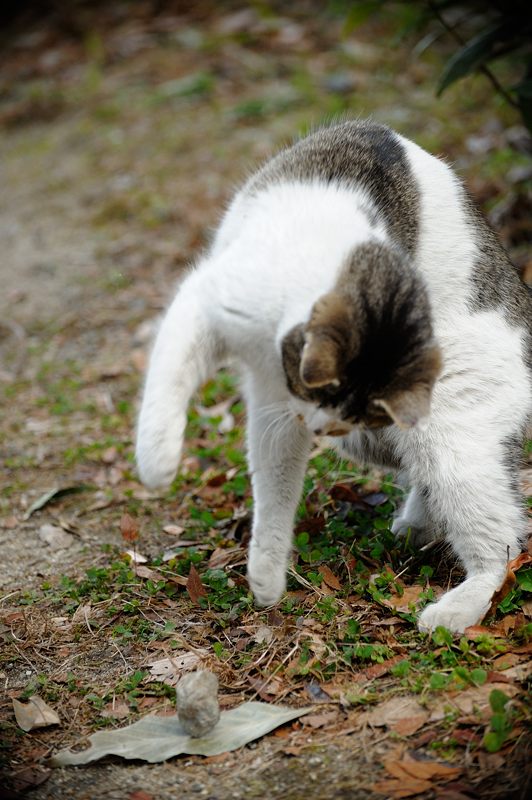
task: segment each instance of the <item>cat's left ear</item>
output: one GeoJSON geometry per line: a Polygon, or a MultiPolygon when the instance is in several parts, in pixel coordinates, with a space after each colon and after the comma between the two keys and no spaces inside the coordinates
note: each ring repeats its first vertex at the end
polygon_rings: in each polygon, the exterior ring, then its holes
{"type": "Polygon", "coordinates": [[[399,390],[384,398],[377,398],[373,400],[374,404],[385,411],[393,423],[403,429],[410,429],[416,427],[423,429],[428,423],[433,386],[441,370],[442,361],[440,349],[436,345],[427,349],[417,365],[417,379],[406,389],[399,390]]]}

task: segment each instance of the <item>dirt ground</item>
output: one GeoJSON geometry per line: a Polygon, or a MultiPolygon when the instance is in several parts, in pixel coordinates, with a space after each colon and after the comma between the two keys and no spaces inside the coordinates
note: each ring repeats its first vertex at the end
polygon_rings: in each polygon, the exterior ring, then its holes
{"type": "MultiPolygon", "coordinates": [[[[324,16],[315,3],[300,3],[281,13],[272,7],[200,4],[185,13],[170,4],[155,14],[149,4],[112,4],[84,19],[81,35],[66,31],[53,19],[36,21],[12,35],[4,52],[0,81],[0,182],[0,379],[2,386],[0,533],[0,636],[6,649],[0,665],[4,693],[1,707],[6,797],[58,798],[218,798],[369,798],[409,796],[448,799],[525,797],[529,737],[518,725],[510,748],[489,754],[478,747],[487,718],[477,724],[470,743],[443,741],[439,750],[428,749],[440,721],[428,722],[413,738],[359,722],[362,706],[343,704],[333,724],[294,725],[232,754],[206,759],[191,757],[154,765],[109,760],[88,767],[48,770],[46,756],[94,729],[83,696],[74,703],[62,693],[69,674],[101,695],[145,666],[153,650],[148,640],[110,639],[88,624],[82,635],[71,628],[72,592],[52,595],[64,576],[79,582],[89,568],[109,569],[110,553],[124,549],[120,521],[125,510],[137,517],[143,534],[138,546],[151,565],[177,536],[171,525],[187,526],[182,483],[172,496],[149,494],[136,480],[131,456],[135,413],[153,322],[167,303],[179,273],[205,245],[225,203],[253,165],[308,128],[336,115],[372,115],[454,162],[501,232],[525,275],[530,268],[525,220],[531,206],[525,190],[530,177],[527,135],[512,111],[501,106],[480,77],[436,100],[432,89],[446,54],[445,46],[417,55],[410,40],[397,40],[398,18],[376,18],[346,33],[343,17],[324,16]],[[422,759],[443,758],[460,768],[455,778],[404,794],[382,764],[401,760],[407,751],[422,759]],[[61,713],[60,732],[37,730],[24,736],[14,721],[11,699],[37,687],[61,713]],[[33,511],[31,506],[50,489],[76,487],[33,511]]],[[[251,697],[250,685],[233,685],[221,676],[227,703],[251,697]]],[[[508,649],[515,670],[528,653],[522,640],[508,649]]],[[[162,693],[156,703],[133,707],[134,713],[169,708],[162,693]]],[[[297,692],[283,700],[303,704],[302,682],[297,692]]],[[[194,624],[194,608],[187,608],[188,624],[194,624]]]]}

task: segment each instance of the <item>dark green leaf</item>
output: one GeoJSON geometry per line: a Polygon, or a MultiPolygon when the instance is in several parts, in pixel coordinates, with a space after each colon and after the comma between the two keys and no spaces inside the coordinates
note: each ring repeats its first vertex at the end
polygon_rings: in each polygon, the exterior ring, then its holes
{"type": "Polygon", "coordinates": [[[440,78],[437,89],[437,94],[440,95],[446,88],[459,79],[473,72],[490,59],[494,53],[494,45],[500,40],[503,30],[507,27],[507,23],[498,23],[484,30],[453,55],[446,65],[440,78]]]}

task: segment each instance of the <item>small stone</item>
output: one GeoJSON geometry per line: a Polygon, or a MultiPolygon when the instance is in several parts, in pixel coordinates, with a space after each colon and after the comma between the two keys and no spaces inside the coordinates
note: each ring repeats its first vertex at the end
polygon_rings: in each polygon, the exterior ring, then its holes
{"type": "Polygon", "coordinates": [[[218,698],[218,679],[215,674],[207,670],[200,670],[195,672],[186,674],[176,685],[176,705],[178,717],[185,731],[192,737],[200,737],[208,733],[218,723],[220,712],[218,698]]]}

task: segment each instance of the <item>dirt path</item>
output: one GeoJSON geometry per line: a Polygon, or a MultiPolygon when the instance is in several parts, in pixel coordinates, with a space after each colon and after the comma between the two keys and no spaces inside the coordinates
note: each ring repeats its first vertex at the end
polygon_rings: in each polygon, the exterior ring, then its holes
{"type": "MultiPolygon", "coordinates": [[[[461,711],[425,721],[412,735],[361,722],[361,712],[385,697],[419,692],[426,709],[435,700],[424,683],[435,669],[449,674],[469,656],[443,643],[455,660],[417,662],[414,679],[391,669],[416,649],[434,650],[430,642],[419,645],[413,625],[358,594],[334,593],[320,579],[305,595],[296,583],[283,617],[267,618],[242,605],[245,591],[241,565],[220,589],[211,574],[209,608],[194,608],[186,594],[151,594],[135,575],[124,576],[122,514],[132,514],[140,527],[139,549],[153,570],[164,569],[162,555],[182,534],[167,526],[180,525],[213,553],[239,547],[248,491],[242,459],[242,412],[225,378],[203,395],[204,404],[231,397],[236,426],[229,444],[220,445],[215,423],[193,418],[187,472],[171,493],[158,499],[136,482],[131,452],[135,410],[152,322],[165,305],[179,273],[205,243],[225,202],[248,169],[296,134],[336,113],[371,114],[459,163],[483,198],[493,206],[510,167],[523,161],[519,136],[492,115],[489,88],[474,81],[465,111],[457,91],[438,106],[432,94],[436,54],[425,60],[411,59],[409,43],[392,45],[397,20],[374,21],[345,36],[340,18],[325,18],[296,3],[289,16],[244,9],[212,11],[206,3],[190,14],[130,12],[112,4],[104,16],[89,20],[83,38],[69,38],[53,24],[39,24],[12,39],[1,73],[0,218],[0,376],[3,386],[1,443],[0,548],[0,636],[6,649],[0,664],[5,693],[0,708],[6,784],[38,800],[66,798],[282,798],[286,799],[399,797],[397,778],[382,769],[412,753],[422,760],[446,759],[459,770],[453,780],[430,783],[411,795],[452,799],[524,796],[519,765],[527,755],[522,706],[518,703],[513,732],[503,753],[487,753],[480,745],[490,717],[485,692],[481,717],[461,711]],[[155,766],[109,762],[80,769],[46,770],[48,753],[105,724],[119,726],[139,713],[170,708],[164,685],[149,682],[149,660],[179,650],[183,640],[169,631],[183,631],[220,675],[226,706],[258,694],[269,701],[307,703],[313,682],[324,686],[330,716],[309,726],[299,723],[239,752],[205,761],[196,756],[155,766]],[[22,735],[13,718],[11,699],[38,693],[60,711],[61,727],[22,735]],[[331,658],[343,636],[328,629],[351,616],[350,604],[360,602],[359,617],[374,631],[360,640],[374,650],[346,664],[331,658]],[[265,623],[275,633],[269,668],[279,677],[277,693],[258,687],[257,646],[250,631],[265,623]],[[76,488],[30,514],[32,504],[52,488],[76,488]],[[116,701],[127,706],[123,716],[103,715],[116,701]],[[307,643],[319,639],[328,649],[327,657],[307,643]],[[383,779],[392,782],[378,793],[370,788],[383,779]],[[130,598],[121,596],[128,581],[136,585],[130,598]],[[224,495],[212,475],[225,474],[224,495]],[[130,680],[142,669],[140,690],[130,680]],[[85,608],[86,624],[74,615],[85,608]]],[[[514,670],[528,658],[524,639],[515,638],[477,650],[467,663],[485,670],[505,651],[514,670]]],[[[343,577],[344,555],[324,546],[317,558],[343,577]]],[[[527,621],[516,604],[504,634],[511,637],[527,621]]],[[[174,566],[182,574],[203,557],[201,547],[174,566]]],[[[318,487],[329,469],[317,461],[312,474],[318,487]]],[[[378,500],[384,520],[397,497],[378,500]]],[[[401,559],[387,542],[382,558],[401,559]]],[[[365,498],[383,490],[363,483],[365,498]]],[[[364,500],[365,515],[377,512],[364,500]]],[[[321,516],[317,504],[307,518],[321,516]]]]}

